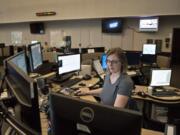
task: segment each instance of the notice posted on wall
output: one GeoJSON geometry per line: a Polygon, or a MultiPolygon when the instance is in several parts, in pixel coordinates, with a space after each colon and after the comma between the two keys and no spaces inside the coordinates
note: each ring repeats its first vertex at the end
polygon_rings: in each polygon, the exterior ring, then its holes
{"type": "Polygon", "coordinates": [[[11,32],[11,43],[14,44],[18,45],[19,43],[19,46],[22,42],[22,32],[20,31],[15,31],[11,32]]]}
{"type": "Polygon", "coordinates": [[[61,30],[57,31],[50,31],[50,46],[59,48],[60,47],[64,46],[65,42],[64,44],[63,38],[64,34],[61,30]]]}

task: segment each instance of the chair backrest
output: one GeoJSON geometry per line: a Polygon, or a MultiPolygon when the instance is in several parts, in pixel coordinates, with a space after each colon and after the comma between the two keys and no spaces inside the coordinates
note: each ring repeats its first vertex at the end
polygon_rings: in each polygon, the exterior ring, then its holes
{"type": "Polygon", "coordinates": [[[143,68],[142,66],[140,70],[143,77],[145,79],[146,85],[148,85],[150,81],[151,72],[151,68],[153,67],[150,66],[143,66],[143,68]]]}
{"type": "Polygon", "coordinates": [[[140,111],[137,105],[137,103],[134,99],[130,98],[129,98],[127,106],[127,110],[128,109],[136,111],[140,111]]]}
{"type": "Polygon", "coordinates": [[[170,66],[170,57],[158,55],[157,58],[157,65],[161,68],[169,68],[170,66]]]}
{"type": "Polygon", "coordinates": [[[4,50],[5,44],[4,43],[0,43],[0,46],[1,52],[0,56],[4,56],[4,50]]]}

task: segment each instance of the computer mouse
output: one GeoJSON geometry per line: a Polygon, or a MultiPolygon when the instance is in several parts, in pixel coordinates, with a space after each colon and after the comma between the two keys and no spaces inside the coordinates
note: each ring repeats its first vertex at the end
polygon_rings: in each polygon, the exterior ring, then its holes
{"type": "Polygon", "coordinates": [[[79,86],[86,86],[86,84],[84,83],[79,83],[79,86]]]}
{"type": "Polygon", "coordinates": [[[86,74],[87,75],[84,75],[82,79],[85,80],[90,80],[92,77],[90,75],[86,74]]]}
{"type": "Polygon", "coordinates": [[[146,93],[139,91],[141,92],[137,92],[137,95],[142,97],[145,98],[147,96],[146,93]]]}

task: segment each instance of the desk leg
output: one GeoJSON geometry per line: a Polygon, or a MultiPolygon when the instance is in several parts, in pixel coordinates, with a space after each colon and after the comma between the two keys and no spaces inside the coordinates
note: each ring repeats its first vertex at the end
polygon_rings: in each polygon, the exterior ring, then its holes
{"type": "Polygon", "coordinates": [[[152,107],[152,103],[148,102],[144,102],[143,105],[143,127],[149,129],[157,130],[160,131],[164,131],[165,125],[162,123],[158,121],[152,119],[151,116],[152,107]]]}
{"type": "Polygon", "coordinates": [[[143,114],[143,126],[144,128],[148,128],[149,126],[148,122],[150,117],[151,111],[150,112],[151,109],[149,103],[145,102],[143,102],[142,112],[143,114]]]}

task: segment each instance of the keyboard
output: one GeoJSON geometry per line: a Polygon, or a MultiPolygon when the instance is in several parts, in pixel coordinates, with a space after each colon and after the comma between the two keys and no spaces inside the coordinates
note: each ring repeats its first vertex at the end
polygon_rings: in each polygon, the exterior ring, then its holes
{"type": "Polygon", "coordinates": [[[59,84],[63,87],[71,87],[76,84],[80,82],[81,81],[83,80],[80,78],[72,78],[74,79],[70,79],[64,82],[63,82],[59,84]]]}
{"type": "Polygon", "coordinates": [[[33,72],[38,73],[40,73],[38,74],[44,75],[49,73],[52,72],[52,69],[54,65],[54,63],[52,63],[46,62],[48,63],[44,63],[33,72]]]}
{"type": "Polygon", "coordinates": [[[61,90],[58,92],[58,93],[70,96],[74,96],[75,95],[74,92],[76,91],[70,88],[65,88],[61,90]]]}
{"type": "Polygon", "coordinates": [[[157,92],[153,92],[152,95],[155,96],[160,97],[164,97],[177,96],[178,94],[176,92],[172,91],[155,91],[157,92]]]}

